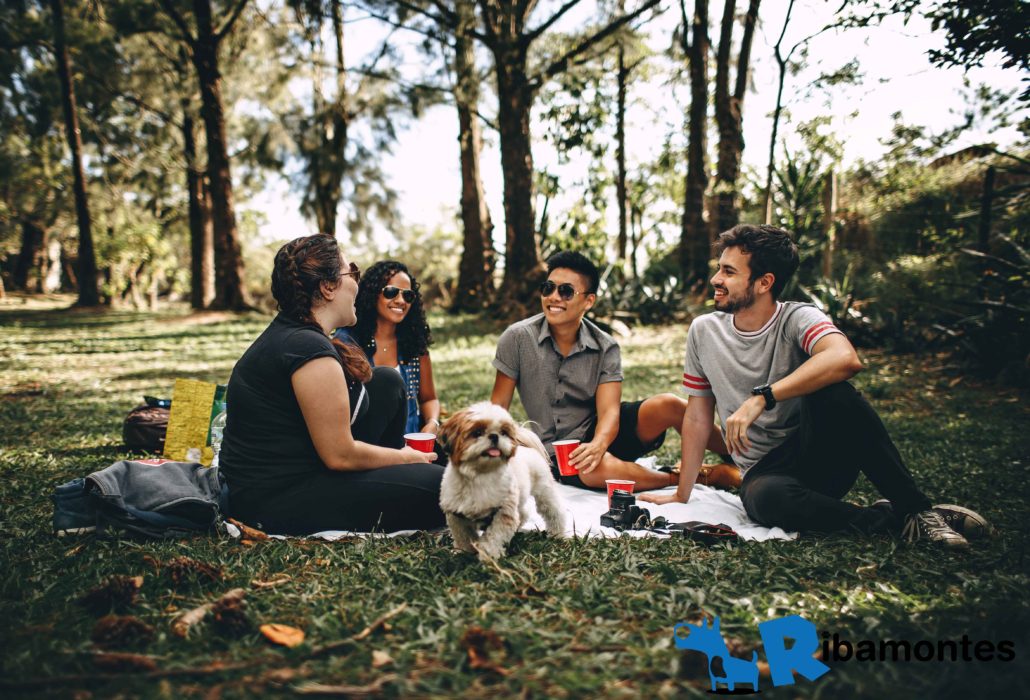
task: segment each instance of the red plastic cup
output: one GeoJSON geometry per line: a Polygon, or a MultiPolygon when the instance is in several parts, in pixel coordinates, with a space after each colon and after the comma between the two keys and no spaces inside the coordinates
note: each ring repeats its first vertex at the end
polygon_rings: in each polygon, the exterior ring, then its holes
{"type": "Polygon", "coordinates": [[[627,480],[610,479],[606,481],[608,501],[609,508],[611,508],[612,495],[615,490],[621,490],[633,493],[635,485],[635,481],[627,480]]]}
{"type": "Polygon", "coordinates": [[[404,435],[406,445],[416,450],[426,453],[430,453],[434,452],[434,447],[436,436],[431,433],[409,433],[404,435]]]}
{"type": "Polygon", "coordinates": [[[558,464],[559,472],[562,476],[571,476],[578,474],[578,469],[569,463],[569,458],[572,452],[581,444],[581,440],[560,440],[552,443],[558,464]]]}

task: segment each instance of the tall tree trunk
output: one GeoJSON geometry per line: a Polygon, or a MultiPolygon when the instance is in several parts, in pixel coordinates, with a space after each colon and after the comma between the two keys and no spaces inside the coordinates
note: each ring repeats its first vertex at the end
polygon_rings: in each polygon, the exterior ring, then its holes
{"type": "MultiPolygon", "coordinates": [[[[617,261],[620,265],[624,263],[627,253],[628,226],[627,215],[627,187],[625,125],[628,69],[626,69],[624,48],[621,42],[617,45],[617,93],[616,126],[617,158],[616,188],[619,216],[619,224],[617,244],[617,261]]],[[[620,2],[620,15],[623,10],[623,3],[620,2]]]]}
{"type": "Polygon", "coordinates": [[[709,40],[708,35],[708,0],[696,0],[691,30],[692,38],[688,51],[691,92],[691,103],[689,113],[688,168],[685,185],[685,193],[680,250],[680,264],[684,285],[689,288],[707,279],[710,254],[709,238],[704,214],[705,194],[708,183],[706,164],[707,141],[708,67],[709,40]]]}
{"type": "Polygon", "coordinates": [[[63,13],[63,0],[51,0],[55,38],[55,55],[61,87],[66,134],[72,157],[73,188],[78,226],[78,271],[79,291],[77,305],[82,306],[97,306],[100,301],[97,285],[97,267],[91,228],[91,223],[85,186],[85,179],[82,161],[82,143],[68,51],[66,46],[63,13]]]}
{"type": "Polygon", "coordinates": [[[992,205],[994,194],[994,186],[996,175],[996,167],[992,165],[987,168],[984,177],[980,207],[980,213],[978,227],[978,238],[977,249],[984,254],[990,253],[990,241],[992,205]]]}
{"type": "Polygon", "coordinates": [[[730,189],[730,200],[732,205],[732,191],[733,183],[727,183],[722,177],[723,161],[725,151],[731,149],[729,141],[733,136],[732,129],[730,83],[730,64],[735,16],[736,0],[725,0],[720,26],[720,36],[716,56],[716,69],[714,107],[715,122],[719,135],[715,184],[714,188],[715,210],[711,223],[719,230],[723,230],[723,219],[726,214],[723,210],[725,189],[730,189]]]}
{"type": "Polygon", "coordinates": [[[203,171],[199,166],[197,157],[193,119],[189,111],[189,100],[185,98],[182,102],[183,108],[183,120],[182,127],[186,165],[186,184],[188,196],[188,213],[191,247],[191,306],[195,309],[205,309],[210,305],[214,297],[214,281],[213,277],[214,263],[213,236],[212,224],[209,205],[209,189],[206,185],[203,171]]]}
{"type": "Polygon", "coordinates": [[[192,0],[198,29],[192,57],[198,76],[202,102],[201,112],[205,126],[208,172],[213,207],[212,214],[214,233],[215,270],[216,286],[212,308],[236,310],[244,310],[251,307],[243,281],[243,261],[234,212],[233,189],[226,141],[225,118],[221,92],[221,77],[217,57],[219,40],[213,29],[210,0],[192,0]]]}
{"type": "Polygon", "coordinates": [[[459,123],[459,140],[462,186],[461,211],[464,234],[463,248],[459,268],[458,291],[453,300],[452,311],[468,311],[481,309],[490,302],[494,289],[493,274],[495,258],[492,242],[492,224],[482,185],[480,158],[482,143],[481,128],[477,117],[480,85],[475,63],[474,43],[469,31],[475,26],[474,7],[459,1],[455,8],[460,15],[459,24],[455,32],[455,94],[459,123]]]}
{"type": "Polygon", "coordinates": [[[332,133],[329,139],[329,159],[331,164],[333,205],[331,211],[331,218],[327,222],[329,233],[335,236],[338,206],[342,196],[342,181],[346,168],[346,148],[348,143],[349,125],[350,121],[348,96],[346,84],[347,71],[344,56],[344,31],[342,3],[338,0],[332,0],[331,5],[332,22],[335,41],[336,61],[336,94],[331,116],[332,133]]]}
{"type": "Polygon", "coordinates": [[[823,230],[825,241],[822,264],[822,275],[826,278],[832,278],[833,272],[833,265],[836,246],[836,220],[838,189],[836,172],[832,166],[826,174],[822,193],[823,215],[823,230]]]}
{"type": "Polygon", "coordinates": [[[766,183],[764,195],[765,224],[772,224],[772,184],[775,165],[775,148],[777,141],[779,123],[782,111],[782,96],[789,57],[793,50],[785,57],[782,52],[782,43],[790,21],[795,0],[790,0],[788,6],[780,36],[774,47],[774,54],[778,68],[778,86],[769,147],[766,183]]]}
{"type": "Polygon", "coordinates": [[[761,0],[750,0],[749,7],[744,19],[744,29],[738,54],[736,80],[733,94],[729,93],[729,62],[733,15],[735,11],[735,0],[726,0],[719,48],[716,86],[715,113],[719,135],[716,180],[716,231],[725,231],[739,223],[737,182],[744,143],[742,125],[743,105],[747,87],[751,49],[761,0]],[[727,28],[727,10],[730,20],[727,28]]]}
{"type": "Polygon", "coordinates": [[[37,279],[42,280],[45,275],[42,267],[45,256],[44,249],[44,244],[46,236],[43,228],[27,218],[21,221],[22,236],[20,250],[15,262],[11,283],[13,290],[30,291],[30,279],[33,269],[37,270],[37,279]]]}
{"type": "Polygon", "coordinates": [[[504,171],[504,202],[506,225],[506,256],[500,303],[521,302],[529,298],[531,290],[544,274],[535,228],[533,166],[530,130],[530,115],[534,94],[527,81],[525,53],[515,48],[495,53],[499,107],[498,118],[502,167],[504,171]]]}

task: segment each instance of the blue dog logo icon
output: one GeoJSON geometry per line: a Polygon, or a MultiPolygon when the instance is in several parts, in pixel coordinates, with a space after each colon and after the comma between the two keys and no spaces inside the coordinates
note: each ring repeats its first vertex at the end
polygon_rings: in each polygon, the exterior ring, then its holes
{"type": "MultiPolygon", "coordinates": [[[[760,623],[758,627],[769,668],[773,686],[793,685],[795,673],[812,682],[829,671],[829,667],[812,657],[820,645],[815,625],[799,616],[793,615],[760,623]]],[[[708,626],[703,619],[699,625],[682,622],[674,625],[673,636],[675,646],[680,649],[700,651],[707,655],[711,691],[716,692],[719,683],[725,684],[727,692],[734,692],[738,684],[750,685],[752,692],[759,692],[758,652],[754,651],[750,660],[738,658],[731,655],[720,631],[720,617],[715,617],[708,626]],[[716,658],[720,659],[723,675],[717,675],[713,665],[716,658]]]]}
{"type": "Polygon", "coordinates": [[[712,692],[716,691],[718,682],[724,683],[730,692],[734,691],[736,684],[749,684],[753,691],[758,691],[759,672],[757,663],[758,657],[757,651],[752,651],[752,659],[749,661],[732,656],[720,632],[720,618],[716,616],[710,626],[706,627],[703,619],[698,627],[685,622],[674,625],[674,643],[680,649],[700,651],[708,656],[708,670],[712,692]],[[724,677],[715,676],[713,665],[716,658],[721,659],[724,677]],[[682,628],[688,632],[681,632],[682,628]]]}

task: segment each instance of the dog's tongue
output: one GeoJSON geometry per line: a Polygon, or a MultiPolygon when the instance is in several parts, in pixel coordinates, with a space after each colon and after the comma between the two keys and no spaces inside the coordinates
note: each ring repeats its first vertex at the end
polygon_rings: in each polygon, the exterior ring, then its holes
{"type": "Polygon", "coordinates": [[[501,451],[497,448],[492,448],[488,450],[487,451],[487,455],[488,455],[492,457],[497,457],[501,456],[501,451]]]}

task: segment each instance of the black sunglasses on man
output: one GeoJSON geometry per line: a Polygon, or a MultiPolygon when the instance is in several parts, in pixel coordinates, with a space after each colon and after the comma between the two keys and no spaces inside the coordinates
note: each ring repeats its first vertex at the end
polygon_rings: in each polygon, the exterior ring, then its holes
{"type": "Polygon", "coordinates": [[[560,298],[565,301],[570,301],[575,295],[586,295],[590,293],[586,292],[580,292],[576,291],[572,284],[568,283],[557,284],[551,280],[547,280],[540,285],[539,290],[542,297],[550,296],[557,289],[560,298]]]}

